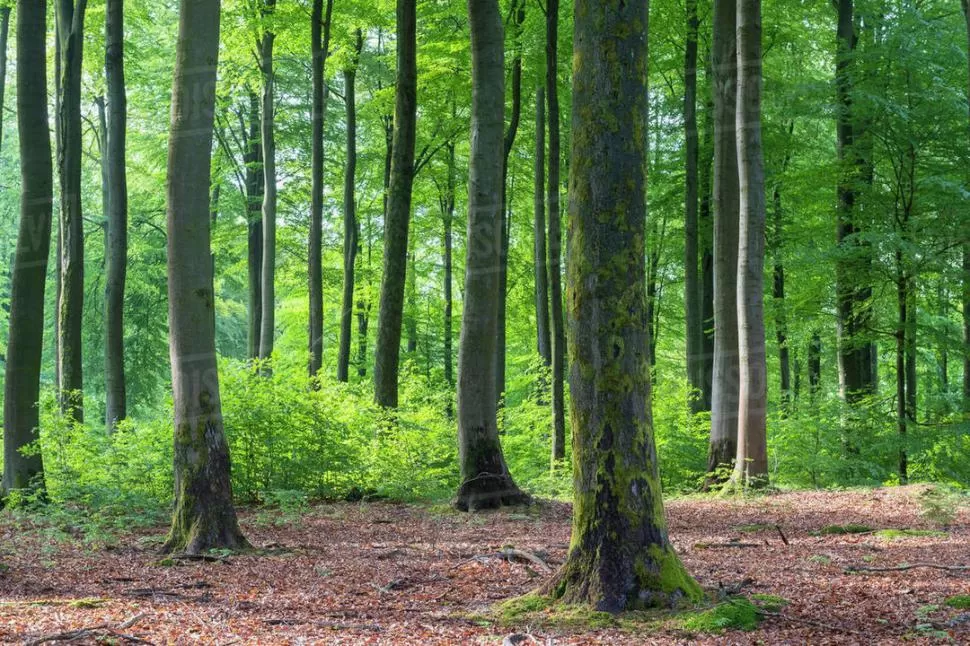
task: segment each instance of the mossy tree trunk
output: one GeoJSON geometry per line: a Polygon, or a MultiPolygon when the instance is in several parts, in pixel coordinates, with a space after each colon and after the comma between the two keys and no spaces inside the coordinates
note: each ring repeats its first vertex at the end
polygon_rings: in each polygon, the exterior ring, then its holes
{"type": "Polygon", "coordinates": [[[181,3],[168,159],[167,206],[170,345],[175,425],[174,444],[175,502],[171,529],[163,549],[170,552],[201,553],[212,548],[244,548],[248,545],[239,528],[232,500],[229,451],[223,429],[215,347],[215,301],[210,243],[209,193],[219,35],[220,0],[201,0],[181,3]]]}
{"type": "Polygon", "coordinates": [[[43,464],[40,452],[24,455],[20,450],[37,440],[39,423],[38,405],[44,329],[45,285],[51,237],[53,202],[53,171],[47,105],[46,0],[19,0],[17,7],[17,115],[22,179],[19,228],[12,272],[7,351],[5,360],[3,436],[4,444],[3,478],[0,484],[0,496],[14,489],[25,488],[43,477],[43,464]]]}
{"type": "Polygon", "coordinates": [[[736,139],[737,86],[736,0],[714,0],[712,55],[714,114],[714,202],[713,300],[715,328],[711,410],[711,430],[708,465],[713,481],[723,479],[725,469],[733,463],[737,450],[739,391],[738,322],[737,285],[739,228],[739,187],[736,139]]]}
{"type": "Polygon", "coordinates": [[[571,167],[569,201],[568,307],[571,404],[570,409],[574,454],[574,502],[571,544],[566,562],[544,591],[567,603],[587,604],[600,611],[615,612],[651,607],[669,607],[681,600],[700,598],[701,591],[682,566],[667,537],[650,410],[649,342],[645,287],[645,189],[647,102],[647,2],[618,3],[611,0],[577,0],[575,7],[571,167]]]}
{"type": "Polygon", "coordinates": [[[459,454],[461,481],[455,504],[458,509],[466,511],[524,503],[529,499],[515,484],[505,463],[497,428],[495,355],[498,320],[499,263],[501,231],[502,158],[504,118],[504,38],[498,0],[468,0],[472,58],[472,106],[465,286],[459,356],[457,393],[459,454]]]}

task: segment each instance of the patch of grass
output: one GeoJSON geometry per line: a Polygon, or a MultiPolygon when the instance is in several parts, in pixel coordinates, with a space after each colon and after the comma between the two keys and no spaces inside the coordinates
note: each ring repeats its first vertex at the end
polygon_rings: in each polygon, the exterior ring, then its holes
{"type": "Polygon", "coordinates": [[[727,630],[737,630],[750,631],[756,629],[762,616],[759,608],[746,598],[733,598],[710,609],[694,613],[682,620],[681,627],[687,631],[697,633],[708,633],[719,634],[727,630]]]}
{"type": "Polygon", "coordinates": [[[547,627],[594,629],[616,628],[620,626],[619,618],[609,613],[596,611],[586,606],[557,603],[550,597],[532,593],[502,602],[496,608],[496,621],[502,625],[525,624],[547,627]]]}
{"type": "Polygon", "coordinates": [[[822,528],[812,534],[821,536],[832,535],[860,534],[874,532],[873,528],[860,524],[851,523],[843,525],[830,525],[822,528]]]}
{"type": "Polygon", "coordinates": [[[736,526],[734,530],[744,533],[755,533],[763,531],[775,531],[776,526],[772,524],[755,523],[751,524],[744,524],[736,526]]]}
{"type": "Polygon", "coordinates": [[[750,595],[752,600],[762,609],[768,612],[777,613],[791,602],[783,597],[767,594],[757,593],[750,595]]]}
{"type": "Polygon", "coordinates": [[[823,555],[811,555],[808,560],[811,562],[816,563],[822,565],[827,565],[831,564],[832,560],[829,556],[823,555]]]}
{"type": "Polygon", "coordinates": [[[906,538],[923,537],[946,537],[947,533],[942,531],[934,530],[904,529],[885,529],[875,532],[876,536],[885,540],[897,540],[906,538]]]}
{"type": "Polygon", "coordinates": [[[960,610],[970,610],[970,595],[955,595],[946,599],[944,603],[949,607],[960,610]]]}

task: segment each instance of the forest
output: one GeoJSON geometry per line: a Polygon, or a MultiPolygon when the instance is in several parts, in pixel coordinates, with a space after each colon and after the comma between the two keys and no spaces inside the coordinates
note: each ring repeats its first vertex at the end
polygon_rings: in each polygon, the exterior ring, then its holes
{"type": "Polygon", "coordinates": [[[963,0],[0,0],[0,353],[3,429],[0,529],[0,643],[503,643],[956,643],[970,639],[970,7],[963,0]]]}

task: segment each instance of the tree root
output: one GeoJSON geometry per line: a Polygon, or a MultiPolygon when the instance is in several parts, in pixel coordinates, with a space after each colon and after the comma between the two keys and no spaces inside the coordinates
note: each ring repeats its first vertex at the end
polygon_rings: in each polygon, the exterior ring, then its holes
{"type": "Polygon", "coordinates": [[[928,568],[946,571],[963,572],[970,571],[970,566],[953,566],[922,562],[897,566],[883,567],[850,566],[845,568],[845,572],[850,573],[869,573],[892,572],[906,571],[919,568],[928,568]]]}

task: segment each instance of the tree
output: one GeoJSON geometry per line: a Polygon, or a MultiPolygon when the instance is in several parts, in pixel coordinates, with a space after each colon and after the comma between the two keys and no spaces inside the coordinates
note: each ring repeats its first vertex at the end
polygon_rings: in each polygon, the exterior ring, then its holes
{"type": "Polygon", "coordinates": [[[81,85],[84,35],[84,22],[87,0],[56,0],[56,16],[60,45],[60,75],[58,80],[60,99],[57,123],[62,148],[59,153],[61,187],[60,248],[61,288],[58,303],[59,341],[57,361],[59,366],[62,409],[70,416],[79,421],[83,419],[82,325],[84,290],[84,246],[81,163],[82,159],[81,85]]]}
{"type": "Polygon", "coordinates": [[[202,553],[213,548],[243,548],[249,545],[240,531],[232,500],[229,451],[223,429],[215,344],[215,300],[210,243],[209,192],[220,18],[220,0],[201,0],[181,3],[172,100],[167,185],[168,280],[171,360],[175,425],[175,498],[172,525],[163,549],[168,552],[202,553]]]}
{"type": "Polygon", "coordinates": [[[737,75],[736,0],[715,0],[712,62],[714,105],[714,220],[713,295],[715,330],[712,387],[711,430],[708,470],[711,474],[723,473],[724,467],[730,466],[736,456],[737,445],[739,396],[738,319],[737,288],[739,228],[739,203],[740,195],[736,141],[737,75]]]}
{"type": "Polygon", "coordinates": [[[740,207],[737,296],[738,300],[739,362],[739,397],[737,457],[733,479],[737,484],[765,485],[768,477],[766,432],[767,418],[767,378],[763,283],[766,215],[764,165],[761,131],[761,81],[762,73],[761,20],[761,0],[737,0],[738,74],[737,152],[739,171],[740,207]]]}
{"type": "Polygon", "coordinates": [[[325,13],[323,7],[323,0],[314,0],[311,17],[312,112],[311,117],[311,215],[308,245],[309,253],[308,269],[309,301],[309,375],[316,378],[322,367],[323,341],[323,300],[322,245],[324,183],[324,130],[327,100],[329,93],[325,78],[325,68],[329,51],[333,0],[327,0],[325,13]]]}
{"type": "Polygon", "coordinates": [[[514,483],[504,460],[497,427],[495,360],[499,288],[498,270],[501,234],[501,194],[504,115],[504,43],[502,22],[497,0],[468,0],[472,61],[472,106],[465,286],[459,353],[457,400],[460,482],[455,505],[459,510],[470,511],[524,503],[529,499],[514,483]]]}
{"type": "Polygon", "coordinates": [[[38,407],[44,326],[45,285],[52,226],[53,185],[50,135],[48,130],[46,32],[47,0],[19,0],[17,4],[17,111],[22,179],[21,184],[20,221],[12,274],[9,327],[4,384],[4,461],[0,495],[6,496],[11,490],[25,488],[35,482],[43,487],[43,463],[40,452],[23,453],[23,449],[38,439],[39,415],[38,407]]]}
{"type": "Polygon", "coordinates": [[[571,424],[574,437],[574,501],[571,545],[566,562],[545,589],[566,603],[587,604],[600,611],[615,612],[653,607],[667,607],[681,599],[699,600],[703,593],[683,568],[667,537],[650,410],[649,342],[645,295],[645,188],[647,101],[647,2],[614,3],[603,0],[577,0],[574,39],[572,161],[570,166],[568,279],[571,424]]]}
{"type": "MultiPolygon", "coordinates": [[[[264,24],[260,52],[260,66],[263,82],[261,112],[261,133],[264,185],[262,211],[262,231],[263,237],[261,279],[261,311],[259,357],[262,361],[270,360],[273,352],[275,333],[275,308],[277,189],[275,123],[275,97],[274,44],[276,35],[271,25],[264,24]]],[[[272,20],[276,7],[276,0],[263,0],[262,15],[265,23],[272,20]]]]}
{"type": "MultiPolygon", "coordinates": [[[[963,371],[963,387],[964,413],[970,413],[970,233],[965,233],[965,240],[962,246],[962,268],[963,272],[962,285],[962,305],[964,352],[963,371]]],[[[966,23],[967,48],[968,56],[970,56],[970,5],[967,0],[961,0],[964,15],[966,23]]],[[[970,93],[970,76],[968,76],[968,93],[970,93]]],[[[970,223],[965,227],[970,230],[970,223]]],[[[970,66],[970,58],[967,65],[970,66]]]]}
{"type": "Polygon", "coordinates": [[[263,172],[263,150],[260,140],[260,129],[261,125],[259,97],[251,90],[248,94],[248,129],[243,117],[240,117],[245,149],[244,155],[245,171],[247,234],[248,300],[248,358],[255,359],[259,358],[262,314],[262,285],[263,229],[261,209],[263,200],[264,181],[263,172]]]}
{"type": "Polygon", "coordinates": [[[107,161],[107,185],[108,207],[106,215],[105,282],[105,384],[106,424],[109,431],[127,416],[124,343],[124,302],[127,267],[127,239],[128,201],[126,159],[127,107],[124,70],[124,0],[106,0],[105,15],[105,73],[108,93],[106,109],[107,129],[107,146],[105,150],[107,161]]]}
{"type": "Polygon", "coordinates": [[[356,103],[355,85],[356,81],[356,69],[363,42],[362,32],[358,29],[356,33],[356,45],[352,56],[343,71],[345,85],[344,92],[346,115],[346,160],[344,180],[343,207],[344,232],[343,247],[343,290],[341,308],[341,323],[337,364],[337,380],[348,382],[354,299],[354,275],[359,242],[359,226],[356,215],[355,181],[357,160],[356,103]]]}
{"type": "Polygon", "coordinates": [[[547,266],[545,202],[545,105],[544,89],[541,85],[536,91],[536,109],[534,173],[535,182],[534,201],[534,267],[537,350],[546,368],[551,367],[551,342],[549,324],[549,277],[547,266]]]}
{"type": "MultiPolygon", "coordinates": [[[[686,331],[687,377],[692,388],[699,391],[703,388],[703,323],[701,307],[702,292],[699,271],[699,233],[698,212],[699,200],[698,187],[699,141],[697,119],[697,59],[699,23],[696,0],[687,0],[687,34],[684,67],[685,90],[684,95],[685,163],[685,256],[684,275],[686,331]]],[[[696,412],[701,409],[702,400],[695,398],[692,402],[692,409],[696,412]]]]}
{"type": "Polygon", "coordinates": [[[408,239],[415,165],[416,114],[417,104],[416,0],[397,0],[397,74],[395,100],[395,111],[387,208],[385,218],[384,243],[384,267],[380,297],[374,375],[376,404],[395,409],[398,403],[398,380],[405,283],[407,273],[408,239]]]}

